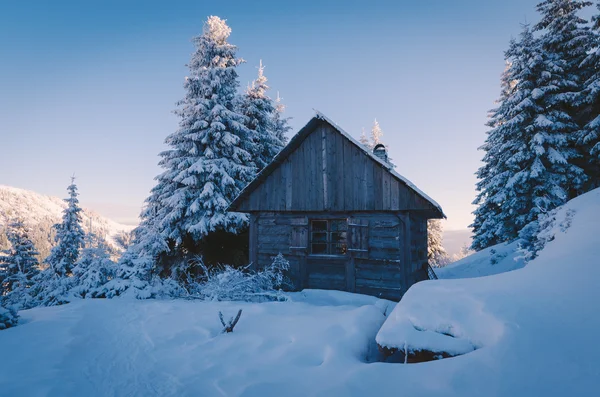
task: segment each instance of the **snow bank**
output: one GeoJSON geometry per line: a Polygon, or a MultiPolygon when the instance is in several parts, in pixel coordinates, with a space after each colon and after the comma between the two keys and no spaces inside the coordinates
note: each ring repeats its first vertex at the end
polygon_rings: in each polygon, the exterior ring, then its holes
{"type": "MultiPolygon", "coordinates": [[[[22,312],[24,325],[0,333],[0,348],[7,359],[0,360],[0,395],[107,396],[302,396],[309,395],[320,385],[343,384],[347,376],[346,371],[354,365],[364,365],[369,345],[385,318],[379,308],[351,294],[330,294],[340,305],[333,306],[315,305],[304,302],[279,302],[259,303],[176,301],[88,300],[57,307],[37,308],[22,312]],[[227,319],[240,309],[244,309],[241,318],[232,334],[222,334],[218,314],[220,310],[227,319]]],[[[305,293],[306,300],[317,299],[321,292],[305,293]]]]}
{"type": "Polygon", "coordinates": [[[517,240],[511,243],[503,243],[493,246],[472,254],[443,268],[435,268],[436,275],[441,279],[451,279],[481,277],[503,273],[521,268],[525,266],[524,260],[518,252],[520,240],[517,240]]]}
{"type": "Polygon", "coordinates": [[[489,277],[421,282],[411,287],[383,325],[386,301],[334,291],[308,291],[292,294],[290,301],[261,303],[133,300],[86,300],[58,307],[38,308],[22,312],[20,325],[0,332],[0,386],[0,395],[101,396],[251,396],[380,397],[404,395],[468,397],[595,396],[600,388],[599,300],[600,263],[597,252],[600,223],[600,189],[570,202],[566,208],[576,212],[567,231],[558,231],[537,258],[521,269],[489,277]],[[376,334],[378,342],[386,346],[442,350],[465,354],[454,358],[411,365],[368,362],[376,334]],[[232,334],[220,334],[219,310],[228,318],[240,309],[244,312],[232,334]]]}
{"type": "Polygon", "coordinates": [[[18,321],[18,316],[15,311],[11,309],[7,309],[3,307],[0,307],[0,330],[4,330],[13,326],[17,325],[18,321]]]}
{"type": "MultiPolygon", "coordinates": [[[[568,230],[558,224],[553,232],[554,238],[527,267],[491,277],[457,280],[441,280],[418,283],[407,292],[378,333],[376,340],[382,346],[413,351],[424,350],[454,354],[464,354],[476,349],[480,350],[457,359],[463,369],[468,365],[471,375],[457,374],[465,384],[484,386],[483,378],[493,382],[486,386],[494,391],[485,395],[591,395],[600,384],[600,366],[596,358],[600,353],[597,331],[600,327],[599,309],[600,291],[597,286],[600,275],[600,261],[597,254],[598,238],[600,230],[600,188],[567,203],[558,211],[573,214],[568,230]]],[[[450,371],[458,367],[453,364],[443,364],[444,360],[436,363],[450,371]]]]}

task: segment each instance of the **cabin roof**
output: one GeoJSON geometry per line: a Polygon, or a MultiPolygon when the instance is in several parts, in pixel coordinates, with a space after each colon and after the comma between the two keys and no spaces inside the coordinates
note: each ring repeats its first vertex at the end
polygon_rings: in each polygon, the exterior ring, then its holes
{"type": "Polygon", "coordinates": [[[428,202],[437,209],[444,218],[446,218],[440,205],[417,187],[409,180],[395,171],[392,166],[375,155],[337,124],[322,113],[315,109],[316,114],[298,133],[294,135],[290,141],[258,175],[245,187],[227,209],[234,212],[238,206],[273,172],[304,140],[311,132],[313,132],[320,122],[325,122],[347,139],[374,161],[378,163],[388,172],[394,177],[428,202]]]}

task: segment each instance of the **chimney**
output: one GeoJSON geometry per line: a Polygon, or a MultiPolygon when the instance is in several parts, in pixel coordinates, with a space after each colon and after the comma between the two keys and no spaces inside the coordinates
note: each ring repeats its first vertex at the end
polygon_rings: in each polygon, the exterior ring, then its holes
{"type": "Polygon", "coordinates": [[[382,144],[377,144],[373,149],[373,154],[383,161],[383,162],[388,163],[388,156],[386,147],[382,144]]]}

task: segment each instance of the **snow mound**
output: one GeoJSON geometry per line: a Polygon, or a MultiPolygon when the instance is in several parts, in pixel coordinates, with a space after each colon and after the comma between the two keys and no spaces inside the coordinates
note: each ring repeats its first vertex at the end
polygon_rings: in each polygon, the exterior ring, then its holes
{"type": "Polygon", "coordinates": [[[502,243],[482,250],[472,254],[460,260],[450,264],[442,268],[436,268],[435,272],[439,279],[450,279],[469,278],[487,276],[503,273],[521,268],[525,266],[524,258],[518,251],[521,240],[517,240],[510,243],[502,243]]]}
{"type": "Polygon", "coordinates": [[[347,370],[356,365],[364,366],[369,344],[386,317],[373,305],[352,305],[354,298],[338,296],[347,304],[340,306],[317,306],[302,302],[273,302],[265,303],[132,300],[121,299],[81,301],[58,307],[37,308],[21,312],[25,324],[3,331],[0,335],[0,348],[9,360],[0,360],[0,395],[103,396],[311,396],[316,388],[347,383],[347,370]],[[218,313],[222,312],[225,319],[235,315],[240,308],[244,311],[232,334],[222,334],[218,313]]]}
{"type": "Polygon", "coordinates": [[[575,210],[568,230],[557,225],[553,240],[525,268],[488,277],[424,281],[413,286],[385,320],[387,301],[342,292],[309,290],[292,294],[287,302],[252,303],[105,299],[77,301],[67,305],[22,311],[20,325],[0,332],[0,375],[1,395],[98,396],[231,396],[242,397],[301,396],[330,397],[397,396],[402,395],[468,397],[495,396],[595,396],[600,388],[599,338],[600,320],[598,313],[600,269],[597,250],[600,227],[600,189],[571,201],[560,211],[575,210]],[[454,358],[411,365],[376,362],[369,357],[376,352],[375,334],[380,345],[410,350],[427,349],[463,354],[454,358]],[[244,313],[232,334],[220,334],[219,310],[228,319],[241,308],[244,313]]]}
{"type": "Polygon", "coordinates": [[[493,382],[494,392],[486,395],[515,395],[511,391],[520,391],[520,395],[589,395],[600,386],[600,366],[597,361],[600,350],[597,331],[600,327],[600,319],[598,315],[600,264],[597,253],[600,230],[600,189],[596,189],[569,202],[557,211],[557,219],[570,214],[571,221],[569,229],[558,223],[551,232],[554,237],[539,254],[537,258],[521,269],[489,277],[467,279],[426,281],[415,285],[407,292],[383,325],[376,338],[378,344],[387,348],[462,354],[477,349],[478,351],[461,357],[459,368],[468,363],[470,373],[468,384],[478,384],[487,379],[493,382]]]}

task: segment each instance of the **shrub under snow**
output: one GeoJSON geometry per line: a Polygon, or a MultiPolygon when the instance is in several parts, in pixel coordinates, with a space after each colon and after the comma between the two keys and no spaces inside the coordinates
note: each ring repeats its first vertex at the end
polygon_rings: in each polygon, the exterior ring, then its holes
{"type": "Polygon", "coordinates": [[[194,296],[207,300],[216,301],[245,301],[256,302],[286,299],[281,289],[286,283],[284,272],[289,269],[289,262],[280,254],[273,258],[273,262],[263,269],[257,271],[249,270],[250,266],[239,269],[226,265],[222,267],[210,270],[200,263],[204,271],[204,281],[193,285],[190,292],[194,296]]]}
{"type": "Polygon", "coordinates": [[[18,320],[18,316],[17,314],[13,309],[0,307],[0,330],[3,330],[14,326],[17,325],[18,320]]]}

